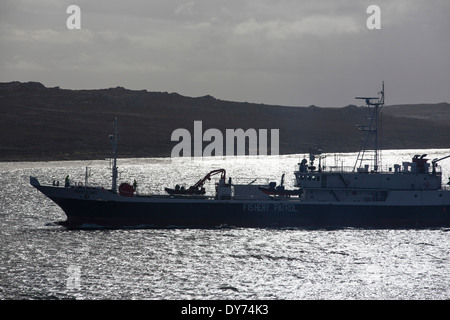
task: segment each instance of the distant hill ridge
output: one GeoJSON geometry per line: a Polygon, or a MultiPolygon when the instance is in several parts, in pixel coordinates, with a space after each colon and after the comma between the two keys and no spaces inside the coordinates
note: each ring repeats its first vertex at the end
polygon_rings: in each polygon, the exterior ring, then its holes
{"type": "MultiPolygon", "coordinates": [[[[168,157],[177,142],[171,141],[171,133],[178,128],[185,128],[193,134],[193,122],[201,119],[204,131],[209,128],[217,128],[223,132],[227,129],[279,129],[279,150],[281,154],[307,153],[310,148],[320,148],[325,152],[349,152],[359,150],[362,144],[362,134],[355,125],[366,123],[367,108],[353,105],[333,108],[280,106],[220,100],[208,95],[201,97],[186,97],[177,93],[155,92],[144,90],[131,90],[121,87],[90,90],[70,90],[57,87],[49,88],[38,82],[15,82],[0,83],[0,161],[35,160],[101,159],[111,156],[111,147],[106,137],[113,131],[112,120],[117,116],[120,126],[119,157],[168,157]]],[[[437,104],[424,104],[384,106],[382,110],[382,147],[386,149],[419,148],[450,148],[450,105],[444,102],[437,104]]],[[[203,147],[210,143],[205,141],[203,147]]]]}

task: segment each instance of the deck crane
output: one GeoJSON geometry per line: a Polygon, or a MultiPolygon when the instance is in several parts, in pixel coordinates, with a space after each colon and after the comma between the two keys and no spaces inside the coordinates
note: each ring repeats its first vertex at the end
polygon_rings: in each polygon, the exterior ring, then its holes
{"type": "Polygon", "coordinates": [[[205,193],[205,188],[203,188],[204,183],[208,180],[211,180],[211,177],[217,174],[221,173],[221,175],[220,179],[225,181],[226,172],[225,169],[217,169],[211,171],[204,177],[192,186],[191,186],[187,189],[178,185],[175,186],[175,189],[167,188],[165,188],[165,191],[171,195],[204,195],[205,193]]]}
{"type": "MultiPolygon", "coordinates": [[[[439,158],[436,158],[432,160],[433,174],[437,173],[436,172],[437,163],[436,165],[436,163],[440,161],[445,159],[450,158],[450,155],[448,155],[444,157],[437,159],[439,158]]],[[[449,183],[450,185],[450,180],[449,183]]]]}

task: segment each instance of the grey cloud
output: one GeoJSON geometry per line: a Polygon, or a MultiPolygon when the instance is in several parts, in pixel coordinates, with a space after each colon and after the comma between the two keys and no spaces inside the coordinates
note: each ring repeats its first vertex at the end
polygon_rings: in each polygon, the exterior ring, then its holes
{"type": "Polygon", "coordinates": [[[178,92],[185,95],[196,96],[210,94],[221,99],[291,105],[308,105],[339,106],[354,103],[353,97],[363,91],[376,92],[382,80],[386,80],[387,90],[392,89],[387,103],[449,101],[450,66],[448,32],[450,25],[446,14],[450,7],[449,2],[441,0],[427,1],[412,0],[378,1],[382,12],[382,29],[369,31],[366,27],[366,7],[373,3],[369,1],[226,0],[173,0],[95,1],[77,0],[82,12],[82,30],[67,30],[65,9],[73,1],[38,0],[14,0],[0,3],[0,81],[40,81],[45,84],[71,88],[101,88],[120,85],[128,88],[178,92]]]}

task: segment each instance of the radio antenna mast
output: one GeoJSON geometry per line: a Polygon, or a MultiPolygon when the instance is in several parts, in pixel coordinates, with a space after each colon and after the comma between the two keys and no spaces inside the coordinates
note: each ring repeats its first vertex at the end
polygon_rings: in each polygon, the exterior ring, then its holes
{"type": "Polygon", "coordinates": [[[380,151],[378,145],[378,135],[379,113],[381,108],[384,104],[385,95],[384,92],[384,80],[382,83],[382,90],[378,92],[378,97],[357,97],[354,99],[360,99],[365,100],[366,104],[370,110],[369,125],[358,125],[359,129],[364,132],[365,135],[363,148],[359,151],[357,159],[354,166],[353,171],[355,171],[359,161],[359,167],[361,167],[364,160],[373,160],[373,171],[378,172],[380,157],[380,151]],[[365,155],[368,149],[370,143],[373,143],[373,158],[365,158],[365,155]]]}
{"type": "Polygon", "coordinates": [[[113,148],[113,157],[112,178],[112,192],[115,193],[117,192],[117,178],[118,174],[117,165],[117,147],[118,127],[118,122],[116,117],[114,120],[114,135],[109,135],[109,140],[110,138],[113,148]]]}

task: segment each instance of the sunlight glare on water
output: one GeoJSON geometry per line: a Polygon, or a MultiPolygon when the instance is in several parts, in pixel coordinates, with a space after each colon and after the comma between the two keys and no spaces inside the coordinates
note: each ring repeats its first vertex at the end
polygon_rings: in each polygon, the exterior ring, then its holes
{"type": "MultiPolygon", "coordinates": [[[[450,259],[449,233],[447,229],[427,230],[372,230],[350,229],[337,230],[261,229],[220,228],[216,229],[143,229],[70,231],[52,223],[66,219],[62,210],[29,185],[29,175],[37,176],[40,180],[51,184],[53,180],[63,181],[67,173],[75,181],[84,181],[85,167],[89,165],[91,172],[90,181],[95,184],[109,186],[111,182],[110,169],[105,161],[72,161],[68,162],[0,163],[1,183],[4,187],[0,195],[1,210],[0,235],[2,246],[0,253],[0,299],[262,299],[449,299],[450,259]]],[[[139,193],[162,193],[163,187],[172,187],[176,184],[192,185],[212,169],[225,168],[228,176],[244,181],[279,182],[282,174],[286,173],[285,183],[289,187],[293,186],[293,170],[304,155],[286,156],[214,158],[191,161],[183,159],[119,159],[120,182],[137,180],[139,193]]],[[[430,160],[450,154],[450,150],[394,150],[384,152],[383,162],[387,167],[395,162],[408,161],[415,154],[428,153],[430,160]]],[[[356,154],[327,155],[327,166],[338,163],[352,166],[356,154]]],[[[447,182],[450,169],[450,161],[442,161],[443,182],[447,182]]],[[[214,189],[214,179],[206,185],[207,193],[212,194],[214,189]]]]}

